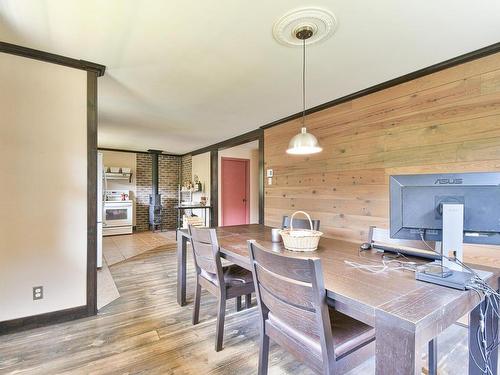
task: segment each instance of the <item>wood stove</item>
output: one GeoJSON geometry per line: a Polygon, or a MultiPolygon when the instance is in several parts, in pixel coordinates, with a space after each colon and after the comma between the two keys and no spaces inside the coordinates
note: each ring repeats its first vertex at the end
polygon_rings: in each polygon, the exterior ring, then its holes
{"type": "Polygon", "coordinates": [[[149,198],[149,223],[150,229],[154,231],[158,229],[162,230],[162,213],[161,194],[159,194],[159,176],[158,163],[159,155],[163,152],[160,150],[147,150],[151,154],[152,162],[152,192],[149,198]]]}

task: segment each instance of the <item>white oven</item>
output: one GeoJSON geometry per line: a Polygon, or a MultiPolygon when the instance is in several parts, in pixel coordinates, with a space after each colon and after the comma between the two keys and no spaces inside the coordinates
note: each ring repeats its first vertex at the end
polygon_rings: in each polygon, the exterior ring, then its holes
{"type": "MultiPolygon", "coordinates": [[[[132,233],[133,219],[133,201],[127,199],[125,200],[107,200],[104,202],[103,217],[103,235],[127,234],[132,233]]],[[[112,199],[112,195],[107,192],[106,197],[112,199]]],[[[128,199],[128,191],[126,196],[128,199]]]]}

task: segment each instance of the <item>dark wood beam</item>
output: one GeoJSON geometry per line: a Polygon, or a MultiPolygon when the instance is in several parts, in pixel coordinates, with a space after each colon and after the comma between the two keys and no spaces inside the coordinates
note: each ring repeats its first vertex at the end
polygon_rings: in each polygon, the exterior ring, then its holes
{"type": "Polygon", "coordinates": [[[89,316],[97,314],[97,123],[97,73],[93,71],[88,71],[87,74],[87,284],[87,312],[89,316]]]}
{"type": "Polygon", "coordinates": [[[210,151],[210,203],[212,207],[211,214],[211,227],[215,227],[218,226],[218,149],[214,149],[210,151]]]}
{"type": "Polygon", "coordinates": [[[80,60],[59,55],[42,51],[0,41],[0,52],[2,52],[20,56],[61,65],[83,70],[94,72],[98,76],[103,76],[107,67],[103,65],[84,60],[80,60]]]}
{"type": "Polygon", "coordinates": [[[259,224],[264,224],[264,211],[265,207],[264,202],[265,197],[264,196],[264,187],[266,182],[265,173],[264,146],[264,132],[262,131],[259,137],[259,151],[258,149],[259,155],[259,224]]]}
{"type": "MultiPolygon", "coordinates": [[[[407,74],[342,97],[311,108],[305,111],[307,115],[371,94],[418,78],[458,65],[500,52],[500,42],[485,47],[453,58],[407,74]]],[[[220,150],[227,148],[232,147],[258,139],[259,139],[259,129],[266,129],[302,117],[302,111],[271,122],[261,126],[257,129],[212,145],[201,148],[185,154],[186,155],[196,155],[216,149],[220,150]]]]}
{"type": "Polygon", "coordinates": [[[0,322],[0,335],[18,332],[43,326],[60,323],[81,318],[88,316],[88,310],[86,305],[81,306],[57,311],[32,316],[14,319],[0,322]]]}
{"type": "Polygon", "coordinates": [[[237,146],[254,141],[259,141],[259,223],[264,223],[264,185],[265,181],[264,174],[264,132],[261,128],[244,134],[192,152],[191,155],[196,155],[208,152],[210,152],[210,165],[211,187],[210,200],[212,207],[211,226],[218,226],[218,160],[218,152],[221,150],[237,146]]]}
{"type": "MultiPolygon", "coordinates": [[[[500,42],[450,59],[390,80],[384,82],[356,92],[305,110],[306,115],[307,115],[336,106],[341,104],[370,94],[404,83],[439,71],[490,55],[495,53],[500,52],[500,42]]],[[[303,112],[299,112],[271,122],[260,127],[262,129],[266,129],[300,118],[303,112]]]]}
{"type": "Polygon", "coordinates": [[[262,131],[260,128],[255,130],[251,131],[235,137],[216,143],[212,145],[201,148],[185,154],[186,155],[192,154],[193,156],[214,150],[221,150],[237,146],[246,143],[253,141],[258,140],[262,131]]]}
{"type": "MultiPolygon", "coordinates": [[[[150,152],[148,151],[142,151],[123,149],[112,148],[102,147],[98,147],[98,150],[101,151],[123,152],[129,153],[142,154],[150,154],[150,152]]],[[[174,154],[166,152],[160,152],[161,155],[172,156],[184,156],[181,154],[174,154]]]]}
{"type": "Polygon", "coordinates": [[[87,135],[86,139],[87,149],[87,261],[86,290],[87,294],[86,305],[57,311],[0,322],[0,334],[66,321],[97,314],[97,123],[97,78],[105,73],[105,66],[81,60],[74,59],[12,44],[0,42],[0,52],[83,70],[87,71],[87,135]]]}

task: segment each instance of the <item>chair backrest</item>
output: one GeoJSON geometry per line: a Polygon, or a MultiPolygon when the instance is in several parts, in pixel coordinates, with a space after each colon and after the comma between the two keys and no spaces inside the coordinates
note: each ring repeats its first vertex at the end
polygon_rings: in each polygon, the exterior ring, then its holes
{"type": "Polygon", "coordinates": [[[215,275],[220,285],[223,285],[223,277],[222,266],[219,251],[219,247],[215,229],[211,228],[201,228],[190,225],[188,226],[196,269],[198,275],[204,271],[211,275],[215,275]]]}
{"type": "Polygon", "coordinates": [[[271,320],[274,317],[291,327],[307,339],[318,343],[321,347],[323,360],[327,363],[329,358],[333,358],[334,351],[328,305],[326,301],[326,292],[324,286],[321,264],[319,259],[294,258],[267,251],[254,241],[248,241],[249,251],[258,303],[261,313],[263,325],[271,313],[271,320]]]}
{"type": "MultiPolygon", "coordinates": [[[[304,219],[295,219],[294,217],[293,223],[293,227],[299,229],[310,229],[310,224],[308,220],[304,219]]],[[[290,227],[290,217],[288,216],[283,216],[282,223],[282,229],[286,229],[290,227]]],[[[313,225],[313,229],[317,231],[319,231],[320,225],[320,220],[311,220],[313,225]]]]}

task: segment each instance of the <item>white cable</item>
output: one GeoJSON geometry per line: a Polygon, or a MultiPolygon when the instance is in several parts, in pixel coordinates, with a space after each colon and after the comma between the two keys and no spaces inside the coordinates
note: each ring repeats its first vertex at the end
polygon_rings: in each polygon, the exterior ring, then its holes
{"type": "Polygon", "coordinates": [[[421,240],[424,244],[427,247],[434,252],[437,253],[434,247],[433,249],[425,240],[424,237],[424,233],[422,232],[420,232],[420,236],[421,240]]]}
{"type": "Polygon", "coordinates": [[[477,344],[484,362],[485,368],[483,368],[479,365],[474,357],[473,353],[469,350],[472,359],[479,370],[484,374],[493,375],[492,371],[491,354],[493,350],[498,350],[499,343],[498,332],[497,330],[496,337],[494,336],[492,344],[488,347],[487,344],[487,330],[486,328],[488,316],[488,307],[491,307],[493,320],[493,311],[499,319],[500,317],[499,305],[500,299],[500,294],[484,281],[480,277],[474,270],[456,258],[451,258],[439,253],[426,242],[424,237],[424,233],[420,232],[420,237],[425,246],[442,257],[459,265],[473,274],[473,278],[465,288],[473,290],[479,294],[483,293],[486,304],[486,309],[483,314],[482,304],[480,308],[481,320],[481,324],[476,333],[477,344]]]}
{"type": "MultiPolygon", "coordinates": [[[[491,345],[487,345],[487,340],[488,308],[491,308],[492,314],[491,318],[493,319],[493,312],[500,320],[500,293],[495,290],[488,284],[472,269],[456,258],[451,258],[439,253],[434,249],[425,241],[423,233],[420,233],[421,240],[428,248],[437,254],[455,263],[468,270],[473,276],[466,288],[475,291],[480,298],[480,301],[485,300],[486,304],[486,308],[484,314],[481,305],[480,310],[482,322],[476,333],[477,344],[485,367],[481,367],[471,351],[469,350],[471,358],[482,374],[493,375],[492,369],[491,356],[493,350],[498,350],[499,344],[499,332],[492,332],[493,336],[491,345]]],[[[346,264],[358,270],[374,274],[378,274],[393,270],[407,270],[416,271],[414,262],[404,262],[396,260],[381,261],[382,264],[363,264],[351,261],[343,260],[346,264]],[[391,263],[396,263],[400,266],[394,267],[389,267],[391,263]]],[[[365,258],[369,261],[374,262],[379,262],[371,259],[365,258]]]]}
{"type": "Polygon", "coordinates": [[[483,293],[486,306],[484,313],[482,305],[480,307],[481,323],[476,333],[476,338],[479,350],[485,366],[484,368],[479,365],[471,352],[471,357],[478,369],[484,374],[493,374],[491,360],[491,355],[494,350],[498,350],[499,341],[498,334],[498,327],[496,332],[492,332],[493,336],[491,345],[487,346],[487,330],[486,330],[488,322],[488,312],[491,307],[491,319],[494,313],[499,318],[499,313],[498,309],[499,303],[499,296],[497,292],[482,280],[475,278],[467,287],[468,289],[476,291],[478,293],[483,293]]]}
{"type": "Polygon", "coordinates": [[[369,272],[375,274],[381,273],[386,271],[388,267],[385,265],[372,265],[362,264],[355,262],[344,260],[345,263],[353,268],[369,272]]]}
{"type": "Polygon", "coordinates": [[[416,270],[410,266],[414,266],[414,262],[404,262],[396,260],[391,260],[387,261],[383,260],[380,262],[383,264],[378,264],[374,265],[366,264],[359,263],[347,260],[344,260],[344,263],[356,269],[374,274],[379,274],[391,270],[407,270],[414,271],[416,270]],[[396,263],[401,266],[393,267],[388,266],[393,263],[396,263]]]}

